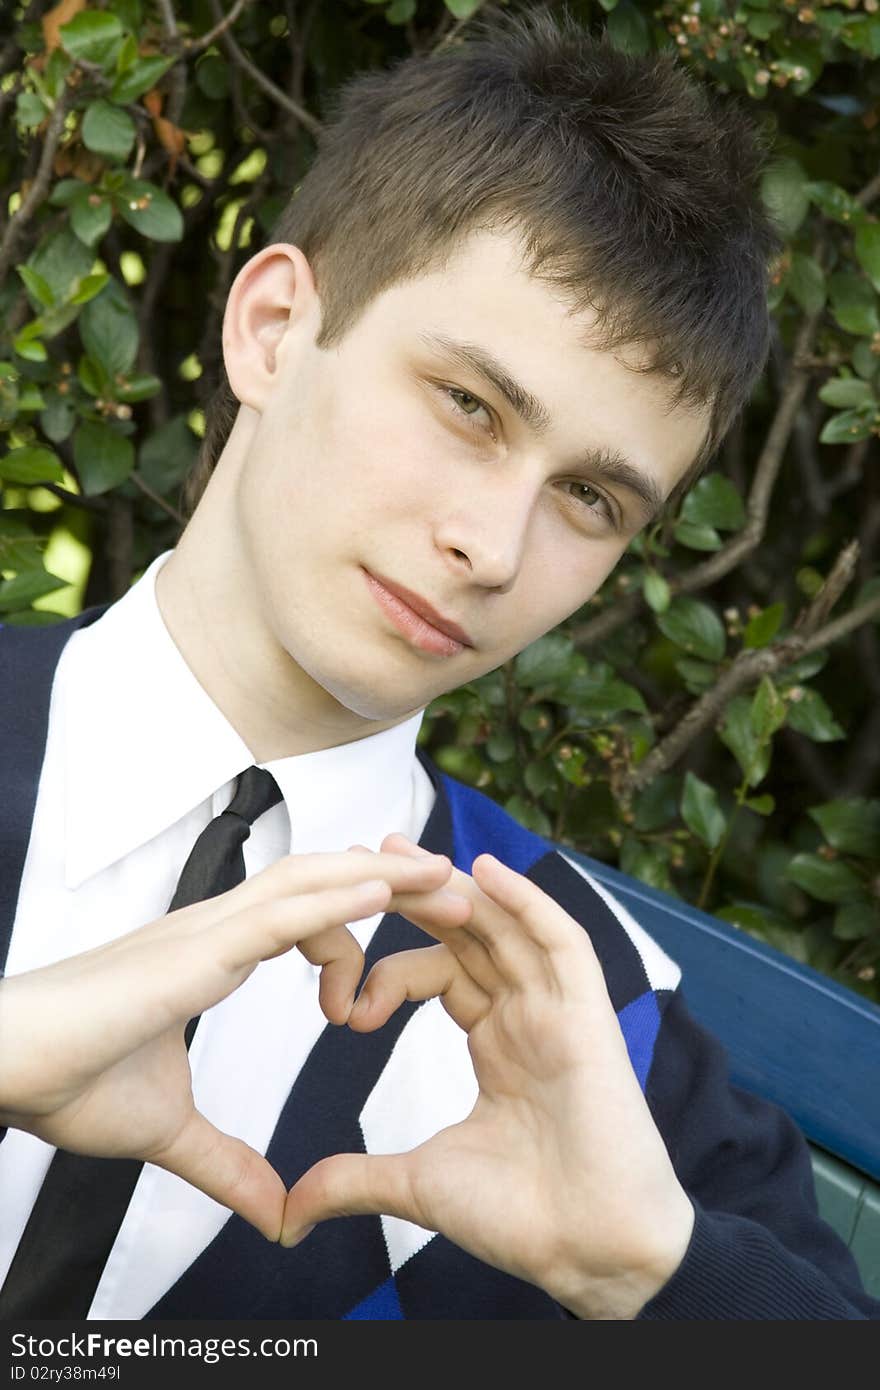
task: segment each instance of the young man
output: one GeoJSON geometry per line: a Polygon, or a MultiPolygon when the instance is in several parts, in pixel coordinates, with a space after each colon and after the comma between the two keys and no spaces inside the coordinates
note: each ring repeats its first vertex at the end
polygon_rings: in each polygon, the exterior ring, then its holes
{"type": "Polygon", "coordinates": [[[542,14],[501,24],[458,50],[357,79],[270,244],[246,263],[229,294],[222,345],[234,409],[212,412],[189,526],[119,603],[57,628],[3,632],[4,687],[28,692],[6,718],[9,959],[0,994],[0,1186],[0,1314],[120,1317],[857,1318],[876,1316],[847,1252],[816,1216],[806,1146],[784,1115],[728,1088],[722,1052],[686,1015],[675,967],[604,889],[480,795],[444,777],[414,746],[422,711],[435,696],[494,669],[577,609],[596,591],[646,520],[694,477],[743,403],[766,355],[765,261],[776,242],[755,195],[756,149],[741,121],[715,113],[669,60],[634,60],[542,14]],[[198,856],[234,822],[246,843],[241,874],[211,879],[198,856]],[[106,1192],[131,1168],[103,1253],[82,1256],[106,1192]],[[106,1156],[106,1167],[70,1165],[60,1151],[106,1156]]]}

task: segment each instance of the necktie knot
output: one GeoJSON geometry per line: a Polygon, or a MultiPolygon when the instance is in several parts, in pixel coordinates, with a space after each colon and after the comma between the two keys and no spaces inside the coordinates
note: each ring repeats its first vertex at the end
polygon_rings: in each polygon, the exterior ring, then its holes
{"type": "Polygon", "coordinates": [[[226,812],[238,816],[250,826],[266,811],[281,800],[282,794],[273,776],[266,770],[252,765],[240,775],[236,791],[226,812]]]}
{"type": "Polygon", "coordinates": [[[251,766],[240,775],[235,793],[229,806],[212,820],[197,839],[183,868],[169,910],[173,911],[217,895],[233,887],[245,878],[245,867],[242,847],[258,817],[282,799],[282,794],[275,780],[267,770],[251,766]]]}

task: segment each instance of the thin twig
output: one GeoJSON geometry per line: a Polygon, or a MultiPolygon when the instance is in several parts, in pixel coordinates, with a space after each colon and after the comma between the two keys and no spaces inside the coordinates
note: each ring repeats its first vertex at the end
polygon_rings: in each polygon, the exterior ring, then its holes
{"type": "MultiPolygon", "coordinates": [[[[185,38],[182,43],[187,58],[203,51],[210,46],[234,24],[246,6],[254,2],[254,0],[235,0],[232,10],[210,30],[196,39],[185,38]]],[[[167,0],[159,0],[160,4],[164,6],[167,0]]]]}
{"type": "MultiPolygon", "coordinates": [[[[260,71],[258,67],[249,59],[239,47],[229,32],[224,32],[221,37],[221,43],[236,65],[250,76],[253,82],[263,90],[274,102],[296,118],[305,129],[316,138],[322,128],[321,123],[302,106],[291,98],[260,71]]],[[[219,11],[218,0],[211,0],[212,8],[216,16],[219,11]]]]}
{"type": "Polygon", "coordinates": [[[129,476],[130,480],[137,486],[142,493],[163,510],[182,528],[186,525],[184,516],[164,498],[153,490],[136,470],[133,470],[129,476]]]}
{"type": "Polygon", "coordinates": [[[36,176],[19,208],[8,224],[0,248],[0,285],[4,281],[16,251],[16,244],[23,230],[47,196],[57,149],[64,127],[72,95],[70,88],[65,85],[50,116],[43,137],[42,151],[36,176]]]}

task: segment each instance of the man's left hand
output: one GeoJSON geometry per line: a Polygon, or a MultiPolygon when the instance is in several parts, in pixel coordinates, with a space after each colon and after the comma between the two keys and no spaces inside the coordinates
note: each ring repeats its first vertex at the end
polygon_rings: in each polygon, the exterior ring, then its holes
{"type": "MultiPolygon", "coordinates": [[[[364,1033],[382,1026],[402,1001],[436,998],[465,1032],[480,1092],[469,1116],[407,1153],[388,1155],[338,1154],[318,1162],[289,1190],[281,1244],[296,1245],[319,1220],[343,1215],[381,1213],[400,1217],[443,1235],[483,1261],[542,1288],[579,1318],[631,1320],[675,1272],[687,1249],[693,1227],[694,1209],[680,1185],[639,1085],[588,932],[540,888],[487,853],[474,860],[471,876],[455,869],[444,888],[468,900],[472,909],[461,927],[441,926],[429,894],[397,895],[389,906],[439,940],[440,944],[387,957],[373,965],[347,1025],[364,1033]]],[[[420,855],[425,852],[400,834],[385,838],[382,851],[420,855]]]]}

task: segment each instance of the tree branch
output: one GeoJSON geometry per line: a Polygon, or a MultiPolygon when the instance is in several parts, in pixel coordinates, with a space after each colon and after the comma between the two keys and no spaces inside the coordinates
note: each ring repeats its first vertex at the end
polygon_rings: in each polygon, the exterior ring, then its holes
{"type": "Polygon", "coordinates": [[[840,553],[824,585],[810,606],[799,614],[793,631],[768,647],[742,650],[727,669],[721,673],[716,684],[695,702],[668,736],[661,741],[623,781],[622,785],[628,797],[648,785],[658,774],[676,763],[690,744],[721,715],[728,702],[741,691],[758,683],[763,675],[784,669],[806,654],[831,644],[880,614],[880,596],[865,602],[837,619],[822,626],[824,619],[854,574],[858,556],[858,543],[853,541],[840,553]]]}

